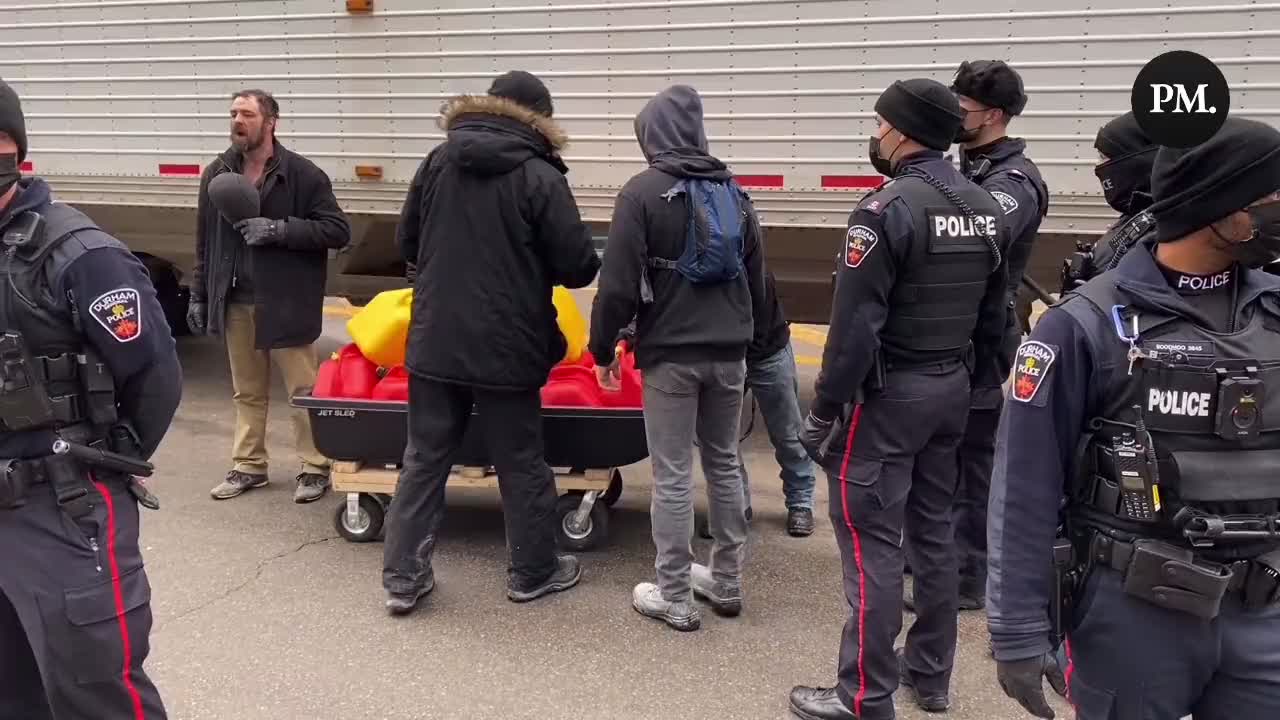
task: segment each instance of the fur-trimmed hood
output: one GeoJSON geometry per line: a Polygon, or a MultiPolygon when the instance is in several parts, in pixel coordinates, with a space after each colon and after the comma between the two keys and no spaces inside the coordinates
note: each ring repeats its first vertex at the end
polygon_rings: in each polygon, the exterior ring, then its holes
{"type": "Polygon", "coordinates": [[[568,144],[568,136],[552,118],[540,114],[509,99],[486,95],[461,95],[448,100],[441,109],[441,113],[438,123],[441,128],[447,131],[454,130],[463,116],[479,114],[492,115],[512,119],[530,127],[547,140],[554,152],[561,152],[568,144]]]}

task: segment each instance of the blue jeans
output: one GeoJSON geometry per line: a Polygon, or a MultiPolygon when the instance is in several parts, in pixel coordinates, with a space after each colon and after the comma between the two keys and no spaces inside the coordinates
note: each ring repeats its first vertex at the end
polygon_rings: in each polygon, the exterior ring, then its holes
{"type": "MultiPolygon", "coordinates": [[[[800,408],[796,363],[792,348],[789,344],[776,353],[759,361],[748,364],[746,385],[751,391],[759,407],[780,468],[787,509],[812,509],[815,483],[815,470],[812,462],[800,441],[803,419],[800,408]]],[[[739,447],[739,460],[748,507],[750,507],[749,478],[739,447]]]]}

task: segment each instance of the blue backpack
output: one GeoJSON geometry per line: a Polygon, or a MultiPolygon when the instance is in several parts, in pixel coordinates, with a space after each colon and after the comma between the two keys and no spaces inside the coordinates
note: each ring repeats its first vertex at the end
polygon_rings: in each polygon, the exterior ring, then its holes
{"type": "Polygon", "coordinates": [[[709,284],[733,280],[742,272],[745,236],[747,228],[742,199],[747,196],[735,180],[717,181],[702,179],[682,179],[661,197],[670,201],[677,196],[684,195],[688,211],[688,220],[684,250],[677,261],[651,257],[649,263],[650,267],[678,271],[693,284],[709,284]]]}

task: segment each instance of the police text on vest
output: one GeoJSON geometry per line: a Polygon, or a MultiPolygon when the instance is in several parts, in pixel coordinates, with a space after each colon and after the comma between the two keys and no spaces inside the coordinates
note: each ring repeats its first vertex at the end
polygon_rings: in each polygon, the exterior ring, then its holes
{"type": "Polygon", "coordinates": [[[961,217],[952,215],[953,216],[934,216],[934,234],[939,237],[946,236],[954,238],[979,237],[988,237],[996,235],[998,226],[996,218],[992,216],[961,217]]]}
{"type": "Polygon", "coordinates": [[[1153,388],[1149,390],[1148,411],[1154,411],[1164,415],[1186,416],[1193,417],[1210,417],[1211,393],[1180,391],[1170,391],[1153,388]]]}

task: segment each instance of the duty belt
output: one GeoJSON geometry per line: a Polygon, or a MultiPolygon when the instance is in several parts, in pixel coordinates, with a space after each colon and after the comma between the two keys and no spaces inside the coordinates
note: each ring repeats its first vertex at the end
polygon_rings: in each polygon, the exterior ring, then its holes
{"type": "MultiPolygon", "coordinates": [[[[1135,547],[1133,543],[1121,541],[1096,532],[1089,544],[1089,555],[1090,561],[1110,568],[1124,575],[1131,565],[1135,547]]],[[[1249,560],[1239,560],[1224,564],[1213,563],[1223,568],[1229,575],[1225,592],[1237,592],[1243,590],[1251,563],[1249,560]]]]}

